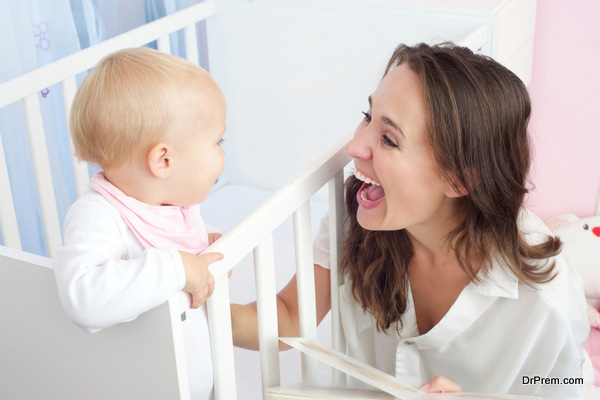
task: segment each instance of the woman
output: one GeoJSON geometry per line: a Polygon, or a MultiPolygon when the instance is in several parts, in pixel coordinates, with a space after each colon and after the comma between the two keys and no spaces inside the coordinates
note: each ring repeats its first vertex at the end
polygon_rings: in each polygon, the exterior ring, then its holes
{"type": "MultiPolygon", "coordinates": [[[[414,47],[398,46],[389,62],[383,80],[369,99],[369,110],[345,149],[355,159],[356,175],[347,181],[347,230],[342,268],[347,280],[340,293],[342,321],[349,354],[428,392],[465,390],[472,392],[531,394],[577,398],[581,390],[578,385],[542,384],[543,378],[571,378],[580,376],[587,330],[585,302],[581,282],[573,269],[559,253],[560,244],[538,218],[523,208],[530,157],[527,130],[531,106],[525,86],[515,75],[495,61],[451,44],[430,47],[423,44],[414,47]]],[[[323,226],[315,244],[315,271],[318,321],[330,310],[327,227],[323,226]]],[[[299,335],[295,277],[277,296],[280,336],[299,335]]],[[[256,331],[248,328],[257,318],[254,304],[232,307],[235,344],[256,349],[256,331]]]]}

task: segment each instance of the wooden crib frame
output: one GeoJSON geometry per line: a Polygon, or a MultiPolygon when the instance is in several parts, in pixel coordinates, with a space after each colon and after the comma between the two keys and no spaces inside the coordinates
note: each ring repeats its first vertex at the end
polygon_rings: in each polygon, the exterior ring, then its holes
{"type": "MultiPolygon", "coordinates": [[[[171,326],[158,339],[130,356],[135,362],[168,365],[172,372],[168,374],[158,367],[154,378],[142,382],[119,379],[133,366],[113,363],[115,379],[102,375],[104,386],[115,386],[102,393],[111,398],[137,398],[146,389],[145,398],[189,398],[188,381],[181,328],[182,316],[189,308],[189,298],[180,292],[166,304],[129,323],[93,335],[85,334],[60,315],[56,291],[52,286],[51,262],[46,258],[19,252],[21,246],[3,148],[0,139],[0,227],[6,247],[0,247],[0,279],[2,303],[6,304],[21,292],[29,300],[0,313],[3,325],[0,344],[5,350],[14,341],[40,338],[45,347],[35,347],[35,351],[12,349],[1,353],[0,390],[9,397],[41,393],[47,398],[76,396],[72,387],[62,391],[60,382],[49,382],[31,370],[60,369],[54,380],[83,369],[89,373],[76,375],[91,389],[97,381],[95,363],[72,357],[87,348],[91,355],[102,351],[117,354],[131,347],[131,342],[123,339],[128,335],[135,336],[148,326],[171,326]],[[31,318],[38,318],[40,314],[55,316],[54,333],[32,330],[31,318]],[[62,337],[61,363],[43,349],[51,347],[57,331],[62,337]],[[33,293],[22,292],[32,278],[43,288],[33,293]],[[161,355],[163,361],[142,359],[144,352],[161,355]],[[17,377],[25,375],[36,376],[34,385],[17,377]],[[4,290],[9,280],[15,283],[12,291],[4,290]]],[[[278,187],[272,196],[208,249],[224,253],[225,259],[210,266],[217,285],[207,303],[213,359],[216,399],[233,399],[238,397],[235,378],[227,272],[249,253],[254,252],[257,300],[259,315],[260,346],[263,393],[268,388],[280,385],[272,233],[288,216],[293,216],[299,296],[301,337],[316,338],[315,300],[309,201],[324,185],[328,185],[332,276],[332,345],[339,350],[345,352],[345,343],[339,319],[337,288],[342,283],[337,271],[342,238],[344,168],[350,160],[343,150],[348,134],[338,134],[331,147],[293,179],[278,187]]],[[[38,95],[41,90],[61,82],[66,116],[76,90],[76,76],[92,67],[105,55],[123,48],[139,46],[156,41],[159,51],[170,52],[169,35],[183,29],[185,40],[186,58],[198,64],[198,22],[208,19],[208,31],[219,32],[219,28],[210,28],[210,19],[222,9],[268,5],[277,1],[216,0],[205,2],[133,30],[0,85],[0,108],[19,101],[24,104],[34,167],[49,255],[53,256],[61,243],[61,230],[54,195],[38,95]]],[[[376,12],[391,11],[400,15],[442,18],[447,14],[462,20],[470,29],[458,38],[461,44],[494,56],[518,69],[525,82],[529,80],[535,0],[494,0],[503,6],[476,13],[465,12],[462,16],[453,9],[409,6],[377,0],[356,0],[343,5],[337,0],[322,0],[326,8],[359,10],[373,6],[376,12]],[[517,41],[502,42],[503,32],[524,24],[528,31],[517,41]]],[[[89,178],[87,166],[73,158],[76,185],[79,196],[85,191],[89,178]]],[[[305,384],[317,382],[316,360],[302,357],[302,379],[305,384]]],[[[221,85],[223,60],[211,53],[210,62],[215,61],[216,69],[210,71],[221,85]]],[[[285,6],[316,6],[312,1],[289,0],[285,6]]],[[[340,373],[333,373],[334,384],[343,385],[346,377],[340,373]]],[[[225,85],[224,91],[227,99],[229,87],[225,85]]]]}

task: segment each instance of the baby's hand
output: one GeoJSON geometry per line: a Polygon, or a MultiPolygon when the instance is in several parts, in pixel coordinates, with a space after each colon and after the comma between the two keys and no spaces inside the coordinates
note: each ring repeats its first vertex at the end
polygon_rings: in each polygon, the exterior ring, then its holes
{"type": "Polygon", "coordinates": [[[215,282],[213,277],[207,267],[214,262],[223,259],[223,255],[219,253],[208,253],[197,256],[192,254],[180,251],[184,267],[186,278],[186,284],[183,289],[191,295],[191,308],[197,308],[201,306],[212,293],[214,290],[215,282]]]}
{"type": "Polygon", "coordinates": [[[208,242],[209,246],[211,245],[218,239],[223,235],[219,233],[209,233],[208,236],[208,242]]]}

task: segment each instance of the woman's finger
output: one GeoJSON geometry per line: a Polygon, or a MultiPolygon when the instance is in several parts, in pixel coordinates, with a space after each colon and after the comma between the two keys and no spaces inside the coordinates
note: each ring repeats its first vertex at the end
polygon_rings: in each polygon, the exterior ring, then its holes
{"type": "Polygon", "coordinates": [[[428,382],[421,386],[420,389],[428,393],[438,393],[459,392],[463,392],[460,386],[454,382],[444,377],[440,376],[436,376],[428,382]]]}

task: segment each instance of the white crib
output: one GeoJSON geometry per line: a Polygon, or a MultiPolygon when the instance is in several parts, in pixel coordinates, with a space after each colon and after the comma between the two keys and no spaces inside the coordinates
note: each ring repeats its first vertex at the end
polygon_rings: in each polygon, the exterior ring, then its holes
{"type": "MultiPolygon", "coordinates": [[[[343,148],[381,74],[388,57],[398,43],[454,41],[496,58],[515,71],[526,82],[530,81],[536,1],[532,0],[438,1],[342,0],[209,0],[104,42],[0,85],[0,108],[22,102],[25,112],[48,250],[51,257],[61,243],[61,232],[38,97],[41,90],[59,82],[62,87],[66,115],[76,90],[76,76],[94,66],[104,55],[122,48],[144,45],[157,39],[160,51],[170,52],[170,35],[183,30],[187,58],[198,63],[199,48],[203,45],[209,61],[204,63],[224,92],[228,105],[226,168],[205,206],[204,217],[211,224],[234,226],[209,249],[223,253],[226,259],[210,266],[217,283],[208,307],[217,399],[258,398],[261,394],[237,388],[229,306],[230,294],[227,272],[253,254],[259,316],[262,397],[281,384],[275,303],[276,274],[291,267],[275,265],[273,232],[292,217],[295,265],[299,286],[301,336],[317,339],[312,261],[313,227],[328,207],[331,230],[332,283],[331,346],[343,352],[345,345],[337,310],[337,288],[341,281],[336,269],[342,237],[344,167],[350,161],[343,148]],[[258,193],[267,200],[247,213],[223,208],[221,202],[224,193],[231,197],[258,193]],[[311,203],[321,211],[311,215],[311,203]]],[[[0,247],[0,292],[2,299],[0,343],[0,398],[124,398],[189,399],[187,376],[181,326],[190,301],[181,292],[164,305],[132,321],[89,336],[70,323],[60,310],[49,259],[20,251],[21,245],[2,143],[0,139],[0,229],[6,247],[0,247]]],[[[314,359],[302,357],[302,383],[319,383],[319,367],[314,359]]],[[[87,166],[73,159],[78,194],[85,190],[89,177],[87,166]]],[[[332,372],[333,384],[344,385],[345,375],[332,372]]],[[[258,365],[247,365],[249,369],[259,370],[258,365]]]]}

